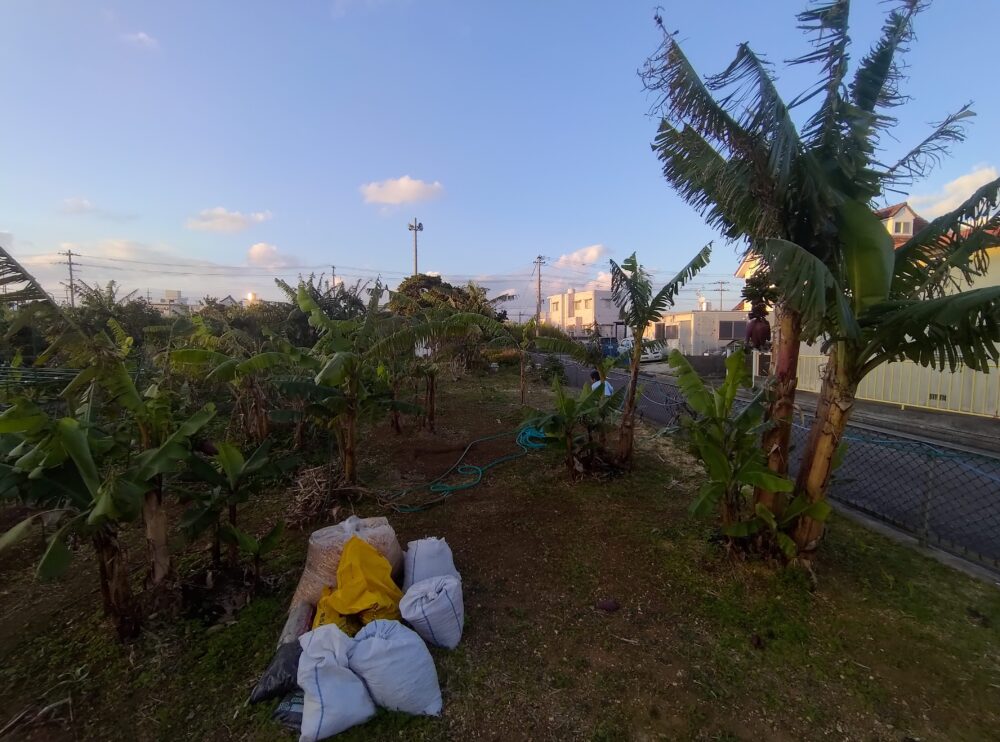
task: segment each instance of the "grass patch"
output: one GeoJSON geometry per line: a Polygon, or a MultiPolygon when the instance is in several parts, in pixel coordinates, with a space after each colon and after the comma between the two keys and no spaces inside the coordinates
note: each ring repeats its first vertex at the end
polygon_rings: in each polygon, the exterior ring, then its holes
{"type": "MultiPolygon", "coordinates": [[[[559,454],[546,451],[491,469],[481,484],[423,512],[389,516],[402,542],[432,534],[447,537],[463,575],[467,623],[462,645],[455,652],[433,651],[446,705],[440,720],[385,713],[342,737],[349,740],[506,738],[619,740],[626,739],[989,739],[1000,726],[1000,592],[834,515],[820,556],[818,587],[801,573],[755,562],[734,562],[708,540],[710,524],[692,520],[685,511],[698,483],[697,466],[679,450],[649,438],[640,440],[636,469],[629,476],[568,484],[559,454]],[[596,606],[606,598],[620,606],[608,612],[596,606]]],[[[269,719],[273,703],[249,708],[243,701],[268,661],[304,557],[307,533],[290,532],[264,569],[277,583],[243,609],[229,626],[207,626],[196,620],[154,620],[139,640],[124,646],[115,642],[103,620],[86,557],[78,560],[66,582],[43,585],[27,579],[31,557],[3,574],[4,617],[32,610],[25,628],[0,634],[0,726],[26,709],[71,697],[73,720],[60,710],[45,724],[17,730],[17,739],[293,739],[269,719]]],[[[393,491],[400,483],[432,479],[450,466],[470,439],[516,428],[524,413],[517,401],[517,372],[503,370],[498,374],[442,383],[437,436],[414,432],[397,439],[383,426],[365,438],[364,471],[370,489],[393,491]]],[[[245,522],[267,524],[284,511],[285,493],[277,491],[255,502],[245,522]]],[[[181,570],[195,570],[205,556],[195,549],[178,562],[181,570]]],[[[369,499],[352,506],[361,515],[384,514],[369,499]]],[[[512,441],[491,443],[487,457],[516,449],[512,441]]],[[[543,405],[550,392],[534,385],[531,401],[543,405]]]]}

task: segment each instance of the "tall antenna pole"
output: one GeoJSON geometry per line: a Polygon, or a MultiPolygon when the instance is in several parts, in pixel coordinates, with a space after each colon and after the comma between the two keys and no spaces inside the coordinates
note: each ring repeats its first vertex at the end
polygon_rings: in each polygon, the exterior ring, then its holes
{"type": "Polygon", "coordinates": [[[418,264],[418,244],[417,233],[423,230],[423,224],[419,222],[415,216],[413,222],[408,225],[408,229],[413,232],[413,251],[414,275],[419,275],[418,264]]]}
{"type": "Polygon", "coordinates": [[[543,255],[538,255],[534,261],[535,269],[537,272],[537,286],[536,309],[536,324],[541,325],[542,292],[541,294],[541,269],[547,259],[543,255]]]}
{"type": "Polygon", "coordinates": [[[336,278],[335,265],[331,265],[331,270],[330,287],[331,291],[335,289],[336,285],[336,278]]]}
{"type": "Polygon", "coordinates": [[[75,286],[74,267],[72,259],[75,254],[69,248],[65,253],[58,253],[67,257],[67,260],[64,264],[68,265],[69,277],[69,296],[70,306],[75,308],[75,286]]]}

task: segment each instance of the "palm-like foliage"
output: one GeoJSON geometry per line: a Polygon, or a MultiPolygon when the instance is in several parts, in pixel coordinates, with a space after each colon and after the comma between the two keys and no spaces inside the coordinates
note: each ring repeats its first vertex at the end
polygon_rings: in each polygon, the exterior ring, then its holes
{"type": "MultiPolygon", "coordinates": [[[[759,255],[765,239],[788,239],[839,272],[844,268],[843,226],[886,190],[901,188],[927,172],[963,134],[971,112],[965,105],[933,127],[928,135],[893,164],[883,163],[882,141],[895,122],[891,111],[907,100],[898,90],[902,75],[898,59],[913,40],[913,20],[928,4],[923,0],[900,0],[888,14],[878,39],[851,74],[849,34],[850,0],[816,0],[798,16],[800,27],[812,38],[812,50],[791,63],[817,67],[817,83],[787,104],[777,91],[773,71],[748,44],[740,45],[731,64],[722,73],[704,78],[697,74],[674,36],[656,16],[664,37],[660,48],[641,72],[646,88],[657,96],[654,108],[662,117],[652,148],[662,164],[663,175],[679,194],[728,238],[745,240],[748,250],[759,255]],[[817,105],[800,132],[789,113],[815,101],[817,105]]],[[[774,347],[773,386],[768,416],[778,423],[765,434],[764,444],[772,471],[786,473],[802,319],[792,307],[783,301],[778,306],[774,347]]],[[[760,489],[758,499],[770,508],[776,505],[775,494],[760,489]]]]}
{"type": "MultiPolygon", "coordinates": [[[[810,336],[824,335],[829,353],[817,415],[802,462],[796,486],[812,503],[824,500],[833,466],[834,456],[851,413],[857,387],[864,377],[882,363],[906,358],[922,365],[954,370],[960,362],[984,373],[1000,359],[1000,287],[988,287],[945,294],[946,289],[970,282],[986,268],[988,248],[1000,245],[997,233],[1000,179],[981,189],[956,210],[934,221],[895,252],[879,238],[860,249],[845,250],[842,266],[830,267],[792,242],[767,240],[762,255],[772,269],[772,276],[785,301],[801,316],[810,336]],[[892,271],[880,296],[873,295],[869,277],[887,262],[892,271]]],[[[814,550],[822,533],[822,523],[804,516],[795,536],[801,550],[814,550]]]]}
{"type": "MultiPolygon", "coordinates": [[[[503,328],[498,322],[481,314],[459,313],[443,308],[426,312],[418,310],[410,317],[395,315],[381,309],[380,304],[384,291],[379,282],[371,289],[368,307],[362,316],[347,320],[330,320],[305,289],[299,291],[298,301],[300,309],[308,315],[310,324],[318,330],[320,336],[309,354],[316,369],[306,411],[332,431],[340,449],[345,482],[351,486],[357,482],[356,452],[359,419],[389,410],[413,408],[399,401],[395,382],[408,368],[422,365],[416,354],[417,347],[435,349],[444,339],[464,336],[471,332],[480,333],[484,330],[495,333],[503,328]]],[[[427,401],[433,405],[433,369],[424,368],[429,383],[427,401]]]]}
{"type": "Polygon", "coordinates": [[[634,341],[630,360],[630,379],[626,392],[619,438],[619,461],[624,464],[630,464],[633,452],[634,428],[638,374],[645,331],[650,324],[657,321],[665,311],[674,305],[676,296],[681,288],[707,265],[711,252],[711,244],[704,247],[674,278],[654,294],[650,275],[638,262],[635,252],[620,265],[611,259],[612,299],[619,309],[621,318],[632,333],[634,341]]]}

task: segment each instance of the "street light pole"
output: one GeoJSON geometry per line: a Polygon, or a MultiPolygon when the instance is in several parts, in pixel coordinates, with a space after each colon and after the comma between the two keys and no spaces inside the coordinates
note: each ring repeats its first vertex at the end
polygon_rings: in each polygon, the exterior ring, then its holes
{"type": "Polygon", "coordinates": [[[409,231],[413,232],[413,249],[414,271],[414,275],[419,275],[418,266],[418,242],[417,233],[423,230],[423,224],[417,221],[415,216],[412,223],[408,225],[409,231]]]}

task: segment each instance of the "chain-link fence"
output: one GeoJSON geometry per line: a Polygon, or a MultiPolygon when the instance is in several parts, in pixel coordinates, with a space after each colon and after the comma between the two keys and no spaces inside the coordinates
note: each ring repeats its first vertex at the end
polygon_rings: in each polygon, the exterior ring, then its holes
{"type": "MultiPolygon", "coordinates": [[[[829,493],[832,499],[916,536],[921,542],[932,544],[993,569],[1000,569],[1000,458],[972,452],[938,443],[933,444],[900,435],[883,433],[852,424],[845,436],[847,448],[843,463],[835,472],[829,493]]],[[[674,382],[641,376],[639,386],[638,412],[643,418],[660,425],[673,426],[688,410],[674,382]]],[[[567,360],[565,366],[569,384],[578,387],[590,382],[590,370],[567,360]]],[[[806,425],[797,421],[793,426],[792,453],[803,451],[809,429],[807,416],[806,425]]],[[[629,382],[626,374],[615,370],[608,378],[616,388],[629,382]]]]}

